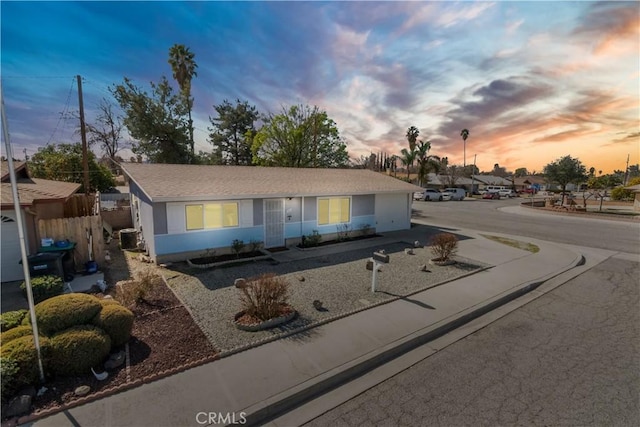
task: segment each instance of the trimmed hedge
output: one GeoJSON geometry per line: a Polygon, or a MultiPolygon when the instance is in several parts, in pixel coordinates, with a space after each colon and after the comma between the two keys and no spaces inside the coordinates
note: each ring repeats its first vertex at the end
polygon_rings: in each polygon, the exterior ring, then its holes
{"type": "MultiPolygon", "coordinates": [[[[19,388],[23,386],[35,383],[39,377],[39,371],[37,355],[33,335],[27,335],[15,339],[3,345],[0,349],[0,357],[12,359],[18,365],[18,372],[15,376],[15,386],[19,388]]],[[[40,337],[39,340],[43,364],[45,364],[48,357],[50,346],[50,340],[45,337],[40,337]]]]}
{"type": "Polygon", "coordinates": [[[131,311],[119,304],[107,303],[105,304],[102,299],[102,309],[92,321],[92,324],[104,330],[110,336],[112,345],[115,347],[125,344],[130,338],[134,320],[134,316],[131,311]]]}
{"type": "Polygon", "coordinates": [[[71,293],[54,297],[40,303],[35,306],[35,312],[38,323],[39,333],[46,336],[50,336],[56,333],[77,325],[90,324],[92,319],[98,314],[103,306],[98,298],[91,295],[79,293],[71,293]]]}
{"type": "Polygon", "coordinates": [[[0,341],[2,345],[4,345],[15,339],[28,335],[33,335],[32,327],[30,326],[21,325],[8,331],[4,332],[0,335],[0,341]]]}
{"type": "Polygon", "coordinates": [[[72,327],[53,336],[50,341],[51,355],[49,366],[54,374],[63,376],[76,375],[80,375],[89,373],[91,368],[102,363],[109,353],[111,348],[111,339],[102,329],[89,325],[81,325],[72,327]]]}
{"type": "MultiPolygon", "coordinates": [[[[59,276],[47,275],[32,278],[31,281],[32,292],[34,300],[34,304],[36,304],[52,297],[62,294],[64,290],[64,282],[59,276]]],[[[26,282],[22,282],[20,287],[26,298],[26,282]]]]}
{"type": "Polygon", "coordinates": [[[28,316],[28,311],[23,309],[20,310],[7,312],[0,315],[0,330],[3,332],[7,331],[20,325],[24,318],[28,316]]]}
{"type": "Polygon", "coordinates": [[[19,371],[17,363],[12,359],[4,357],[0,357],[1,400],[4,404],[10,397],[12,397],[17,390],[16,385],[16,377],[19,371]]]}

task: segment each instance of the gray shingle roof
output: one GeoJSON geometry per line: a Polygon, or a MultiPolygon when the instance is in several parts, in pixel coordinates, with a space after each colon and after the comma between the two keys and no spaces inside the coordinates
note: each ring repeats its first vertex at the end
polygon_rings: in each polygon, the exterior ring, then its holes
{"type": "Polygon", "coordinates": [[[252,198],[345,195],[421,191],[420,187],[402,181],[395,178],[368,170],[356,169],[317,169],[241,166],[222,166],[126,163],[121,165],[126,175],[143,190],[150,199],[157,202],[168,201],[246,199],[252,198]]]}

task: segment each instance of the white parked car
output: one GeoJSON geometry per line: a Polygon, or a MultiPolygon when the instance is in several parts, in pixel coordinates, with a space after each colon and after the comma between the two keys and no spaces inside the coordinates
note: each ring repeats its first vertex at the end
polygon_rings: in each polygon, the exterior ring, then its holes
{"type": "Polygon", "coordinates": [[[443,190],[443,194],[447,194],[450,196],[450,200],[464,200],[465,196],[465,190],[461,188],[445,188],[447,189],[443,190]]]}
{"type": "Polygon", "coordinates": [[[413,196],[413,200],[432,201],[440,201],[444,200],[443,194],[437,190],[432,188],[427,188],[420,192],[415,192],[413,196]]]}

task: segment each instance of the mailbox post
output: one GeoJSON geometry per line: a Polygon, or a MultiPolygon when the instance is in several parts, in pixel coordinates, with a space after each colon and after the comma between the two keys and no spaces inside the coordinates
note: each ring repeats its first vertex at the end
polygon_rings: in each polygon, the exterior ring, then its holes
{"type": "Polygon", "coordinates": [[[373,263],[373,268],[372,283],[371,292],[375,293],[376,289],[377,279],[377,272],[380,265],[389,263],[389,255],[386,255],[383,250],[378,252],[374,252],[372,257],[373,263]]]}

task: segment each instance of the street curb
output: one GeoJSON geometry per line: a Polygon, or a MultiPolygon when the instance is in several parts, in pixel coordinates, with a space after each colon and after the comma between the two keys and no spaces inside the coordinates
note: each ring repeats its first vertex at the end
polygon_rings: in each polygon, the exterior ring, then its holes
{"type": "Polygon", "coordinates": [[[396,341],[319,375],[302,383],[242,410],[246,415],[246,426],[253,426],[262,425],[305,403],[346,383],[414,349],[438,338],[492,311],[523,295],[535,290],[544,283],[586,262],[583,254],[576,254],[575,258],[566,266],[553,273],[518,285],[475,306],[467,308],[454,316],[423,328],[396,341]]]}

